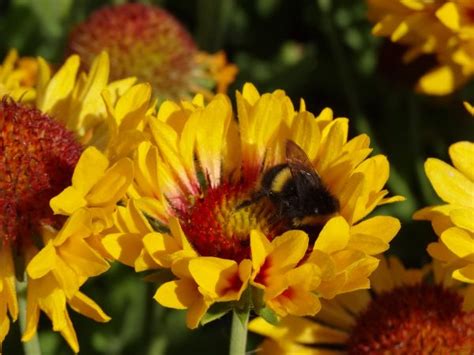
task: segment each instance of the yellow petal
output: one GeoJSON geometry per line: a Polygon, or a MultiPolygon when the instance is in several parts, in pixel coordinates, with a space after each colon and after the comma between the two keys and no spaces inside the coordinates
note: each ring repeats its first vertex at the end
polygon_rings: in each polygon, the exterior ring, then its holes
{"type": "Polygon", "coordinates": [[[344,249],[347,245],[349,241],[349,226],[345,219],[339,216],[330,219],[323,228],[318,237],[314,245],[314,249],[322,251],[328,254],[330,254],[336,251],[344,249]]]}
{"type": "Polygon", "coordinates": [[[250,236],[251,242],[251,246],[252,262],[254,270],[256,271],[260,270],[260,268],[264,263],[268,254],[271,252],[272,248],[271,244],[263,233],[258,230],[252,230],[250,236]]]}
{"type": "Polygon", "coordinates": [[[133,164],[131,160],[127,158],[123,158],[116,163],[109,169],[105,173],[96,185],[94,185],[87,195],[87,199],[90,205],[100,207],[114,204],[123,197],[133,178],[133,164]]]}
{"type": "Polygon", "coordinates": [[[467,111],[473,116],[474,116],[474,106],[469,103],[465,101],[466,102],[463,102],[464,105],[467,111]]]}
{"type": "Polygon", "coordinates": [[[292,268],[298,264],[298,263],[303,257],[307,251],[309,239],[306,233],[298,230],[290,230],[275,238],[272,242],[273,250],[271,253],[271,266],[282,270],[292,268]]]}
{"type": "Polygon", "coordinates": [[[363,251],[369,255],[373,255],[382,253],[389,249],[389,244],[374,236],[362,234],[352,234],[348,243],[347,246],[348,249],[353,249],[363,251]]]}
{"type": "Polygon", "coordinates": [[[422,76],[418,82],[417,87],[418,90],[424,93],[432,95],[440,95],[440,96],[449,94],[455,89],[456,85],[455,80],[456,82],[455,75],[453,69],[449,66],[440,66],[433,70],[422,76]]]}
{"type": "Polygon", "coordinates": [[[433,258],[441,261],[448,262],[453,259],[458,258],[442,243],[436,242],[434,243],[430,243],[427,248],[427,251],[430,255],[433,258]]]}
{"type": "Polygon", "coordinates": [[[363,234],[372,236],[376,237],[386,243],[389,243],[398,232],[401,226],[400,221],[396,218],[388,216],[377,216],[363,221],[351,227],[351,235],[358,234],[363,234]]]}
{"type": "MultiPolygon", "coordinates": [[[[468,231],[472,233],[474,233],[474,209],[470,209],[464,208],[466,209],[456,209],[452,211],[451,210],[450,216],[452,221],[455,225],[468,231]]],[[[473,197],[474,199],[474,194],[473,197]]]]}
{"type": "Polygon", "coordinates": [[[42,277],[55,268],[57,254],[52,242],[50,241],[46,246],[42,248],[28,264],[27,268],[27,272],[30,277],[34,279],[37,279],[42,277]]]}
{"type": "Polygon", "coordinates": [[[457,227],[447,229],[441,236],[441,239],[450,251],[462,258],[474,253],[474,237],[467,232],[457,227]]]}
{"type": "Polygon", "coordinates": [[[163,284],[156,292],[154,296],[154,299],[163,306],[176,309],[185,309],[192,305],[196,300],[197,298],[202,297],[199,293],[197,289],[197,285],[191,280],[185,279],[180,280],[172,281],[163,284]]]}
{"type": "Polygon", "coordinates": [[[201,290],[204,294],[212,299],[217,299],[224,295],[220,293],[221,284],[226,282],[226,281],[236,277],[238,274],[238,266],[235,261],[213,257],[199,257],[190,261],[189,268],[191,274],[201,290]]]}
{"type": "Polygon", "coordinates": [[[464,206],[474,208],[474,200],[473,195],[474,187],[474,183],[468,179],[456,169],[440,160],[432,158],[429,158],[425,164],[425,171],[433,186],[437,194],[446,202],[464,206]]]}
{"type": "Polygon", "coordinates": [[[454,279],[464,282],[474,284],[474,264],[470,264],[460,269],[454,271],[452,275],[454,279]]]}
{"type": "Polygon", "coordinates": [[[104,247],[111,256],[116,260],[118,260],[126,265],[133,267],[143,247],[143,245],[140,239],[137,235],[125,233],[114,233],[106,235],[102,240],[102,243],[104,247]]]}
{"type": "Polygon", "coordinates": [[[71,186],[62,191],[61,193],[50,200],[50,206],[55,214],[70,215],[82,207],[86,206],[87,202],[81,193],[73,187],[71,186]]]}
{"type": "Polygon", "coordinates": [[[78,192],[85,196],[90,190],[99,180],[103,175],[109,164],[107,159],[99,150],[94,147],[88,147],[82,154],[76,166],[72,179],[72,185],[76,188],[78,192]]]}
{"type": "Polygon", "coordinates": [[[186,317],[186,325],[191,329],[196,329],[199,324],[202,318],[210,307],[211,303],[205,300],[201,296],[195,300],[195,301],[189,308],[186,317]]]}
{"type": "Polygon", "coordinates": [[[449,148],[449,154],[453,163],[455,167],[465,175],[469,180],[474,181],[474,143],[470,142],[463,141],[452,144],[449,148]]]}
{"type": "Polygon", "coordinates": [[[84,238],[89,236],[92,234],[91,217],[89,211],[84,208],[81,208],[73,213],[66,221],[61,229],[55,237],[53,241],[54,246],[57,247],[64,243],[67,240],[72,237],[79,238],[84,238]]]}
{"type": "Polygon", "coordinates": [[[70,238],[67,242],[58,249],[58,254],[69,266],[72,269],[79,275],[87,277],[96,276],[103,273],[108,270],[110,266],[106,260],[96,251],[88,245],[84,239],[76,238],[70,238]]]}
{"type": "Polygon", "coordinates": [[[103,311],[94,301],[81,292],[77,292],[75,296],[68,301],[68,303],[71,307],[73,309],[77,312],[81,314],[98,322],[108,322],[111,318],[106,314],[103,311]]]}
{"type": "Polygon", "coordinates": [[[439,7],[435,13],[437,18],[447,27],[452,30],[455,31],[459,30],[460,26],[460,21],[461,21],[459,12],[458,5],[453,2],[447,2],[439,7]]]}
{"type": "Polygon", "coordinates": [[[70,94],[75,84],[77,70],[79,69],[80,60],[78,55],[71,55],[66,61],[64,65],[60,68],[49,82],[46,89],[37,102],[37,106],[42,112],[49,113],[53,110],[55,105],[66,99],[70,94]]]}
{"type": "Polygon", "coordinates": [[[151,96],[151,86],[147,83],[139,84],[132,87],[124,93],[124,95],[120,97],[115,107],[115,117],[119,126],[123,129],[129,129],[136,128],[139,122],[141,122],[145,116],[148,109],[149,103],[151,96]]]}
{"type": "Polygon", "coordinates": [[[205,174],[209,179],[211,187],[215,187],[220,184],[221,174],[221,158],[223,150],[224,140],[231,118],[231,107],[227,98],[223,95],[217,95],[205,109],[196,112],[191,115],[190,120],[196,120],[201,123],[196,135],[196,147],[198,157],[205,174]]]}

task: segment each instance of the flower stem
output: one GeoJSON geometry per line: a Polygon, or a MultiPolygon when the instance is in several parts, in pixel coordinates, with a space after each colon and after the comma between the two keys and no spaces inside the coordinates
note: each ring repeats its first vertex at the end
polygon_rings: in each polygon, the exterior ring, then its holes
{"type": "Polygon", "coordinates": [[[244,311],[236,310],[234,308],[233,312],[231,332],[230,347],[229,355],[244,355],[246,351],[247,336],[247,332],[250,309],[246,308],[244,311]]]}
{"type": "MultiPolygon", "coordinates": [[[[24,333],[27,323],[27,282],[23,281],[21,282],[17,281],[17,291],[19,307],[19,324],[21,332],[24,333]]],[[[41,350],[39,341],[37,333],[27,342],[22,342],[25,355],[41,355],[41,350]]]]}

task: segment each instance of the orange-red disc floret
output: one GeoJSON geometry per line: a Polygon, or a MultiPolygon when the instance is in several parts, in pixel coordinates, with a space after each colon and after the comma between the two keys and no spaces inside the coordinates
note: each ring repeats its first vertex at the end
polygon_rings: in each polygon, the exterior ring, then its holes
{"type": "Polygon", "coordinates": [[[198,253],[203,256],[214,256],[239,261],[250,256],[250,233],[252,229],[260,229],[270,240],[281,232],[282,228],[281,220],[274,218],[276,212],[274,206],[264,199],[248,204],[242,207],[244,202],[248,202],[251,197],[249,186],[237,184],[224,183],[219,186],[208,190],[190,206],[184,210],[177,213],[186,236],[198,253]]]}
{"type": "Polygon", "coordinates": [[[86,67],[90,66],[94,57],[104,50],[109,53],[111,60],[110,66],[112,79],[120,79],[130,76],[137,76],[140,80],[150,82],[158,94],[164,94],[168,97],[179,97],[180,91],[188,89],[191,72],[195,65],[196,46],[191,36],[173,16],[164,10],[154,6],[136,3],[129,3],[124,5],[104,7],[95,12],[84,22],[78,25],[71,33],[69,43],[69,52],[79,54],[86,67]]]}
{"type": "Polygon", "coordinates": [[[349,354],[457,354],[463,353],[470,354],[474,352],[474,312],[462,312],[462,298],[457,294],[438,285],[419,284],[412,286],[405,286],[397,288],[389,292],[379,294],[359,316],[347,345],[349,354]]]}
{"type": "Polygon", "coordinates": [[[12,101],[4,97],[0,102],[0,243],[12,243],[19,247],[29,243],[37,232],[40,225],[46,223],[57,227],[60,220],[60,216],[54,216],[49,206],[49,201],[71,183],[72,173],[81,153],[81,147],[74,138],[73,134],[67,131],[63,125],[37,110],[12,101]]]}

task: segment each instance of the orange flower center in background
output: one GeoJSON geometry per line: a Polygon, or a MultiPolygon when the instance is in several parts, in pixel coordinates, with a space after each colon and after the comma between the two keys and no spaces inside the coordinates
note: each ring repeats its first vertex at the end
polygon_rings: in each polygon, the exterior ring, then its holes
{"type": "Polygon", "coordinates": [[[62,125],[36,109],[27,107],[7,98],[3,98],[0,103],[0,243],[14,243],[19,247],[30,242],[40,226],[45,223],[55,226],[61,221],[59,216],[54,216],[49,204],[50,199],[70,185],[72,174],[81,153],[81,147],[74,138],[72,133],[68,132],[62,125]]]}
{"type": "Polygon", "coordinates": [[[225,183],[218,187],[207,190],[202,198],[197,199],[194,204],[184,211],[178,212],[182,227],[185,234],[199,254],[203,256],[214,256],[239,261],[250,256],[250,232],[254,229],[260,229],[270,241],[276,236],[284,231],[285,225],[285,220],[278,217],[278,212],[273,204],[265,197],[251,203],[251,192],[248,187],[241,185],[233,185],[225,183]]]}
{"type": "Polygon", "coordinates": [[[472,354],[474,350],[474,312],[462,312],[462,298],[457,294],[438,285],[419,284],[414,286],[399,287],[391,291],[377,295],[364,312],[360,314],[347,345],[349,354],[359,354],[363,353],[374,354],[388,353],[397,354],[472,354]]]}
{"type": "Polygon", "coordinates": [[[137,76],[139,80],[149,82],[155,90],[155,94],[162,95],[169,98],[181,98],[183,90],[187,93],[193,70],[196,65],[195,58],[197,51],[193,39],[180,23],[169,13],[157,7],[135,3],[131,3],[122,5],[105,7],[93,13],[87,20],[76,27],[70,35],[69,46],[69,53],[78,53],[87,70],[90,66],[95,56],[105,49],[109,53],[111,60],[110,67],[112,79],[120,79],[131,76],[137,76]]]}

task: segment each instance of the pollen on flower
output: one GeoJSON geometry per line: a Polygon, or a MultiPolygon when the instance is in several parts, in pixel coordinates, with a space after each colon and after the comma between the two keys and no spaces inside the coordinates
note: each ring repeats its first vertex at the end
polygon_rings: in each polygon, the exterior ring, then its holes
{"type": "Polygon", "coordinates": [[[275,218],[277,212],[272,204],[267,200],[263,199],[244,207],[240,206],[250,198],[248,188],[243,186],[224,183],[218,187],[210,189],[190,207],[178,213],[184,233],[199,253],[204,256],[214,256],[239,261],[250,256],[250,233],[252,229],[258,229],[264,233],[269,240],[282,232],[283,223],[282,219],[275,218]]]}
{"type": "Polygon", "coordinates": [[[359,317],[347,344],[349,354],[374,353],[407,354],[409,353],[424,354],[472,353],[474,349],[474,312],[462,312],[462,298],[457,294],[438,285],[419,284],[412,286],[404,286],[385,293],[379,294],[359,317]]]}
{"type": "Polygon", "coordinates": [[[4,243],[14,243],[18,246],[24,245],[30,242],[32,236],[40,225],[45,223],[55,225],[60,222],[60,216],[54,216],[49,206],[49,200],[69,185],[73,171],[81,153],[81,147],[75,140],[72,134],[59,123],[37,110],[14,102],[6,97],[0,101],[0,240],[4,243]]]}
{"type": "Polygon", "coordinates": [[[122,5],[105,7],[93,13],[87,20],[76,27],[70,35],[69,46],[69,52],[79,54],[85,67],[89,67],[94,59],[101,51],[106,50],[110,55],[111,61],[110,66],[112,79],[120,79],[130,76],[136,76],[143,81],[150,82],[158,95],[173,98],[180,98],[183,91],[188,90],[190,77],[195,65],[196,46],[191,36],[177,20],[169,13],[157,7],[135,3],[131,3],[122,5]]]}

